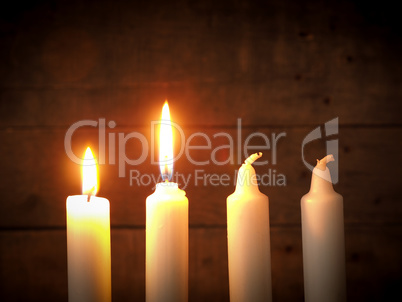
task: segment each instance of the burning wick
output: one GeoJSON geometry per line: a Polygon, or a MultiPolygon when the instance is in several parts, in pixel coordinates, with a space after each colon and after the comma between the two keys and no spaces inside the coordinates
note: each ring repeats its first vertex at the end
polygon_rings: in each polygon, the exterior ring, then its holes
{"type": "Polygon", "coordinates": [[[95,189],[95,187],[93,187],[88,193],[87,202],[90,202],[90,199],[93,194],[93,192],[95,189]]]}

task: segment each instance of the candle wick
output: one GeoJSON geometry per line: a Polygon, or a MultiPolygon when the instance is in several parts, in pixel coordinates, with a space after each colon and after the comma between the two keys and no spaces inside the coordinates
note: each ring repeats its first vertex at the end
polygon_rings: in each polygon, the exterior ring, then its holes
{"type": "Polygon", "coordinates": [[[331,154],[330,154],[326,156],[323,159],[319,160],[317,158],[317,163],[316,167],[319,168],[319,169],[324,171],[326,168],[327,163],[334,161],[335,161],[334,156],[331,154]]]}
{"type": "Polygon", "coordinates": [[[244,164],[251,164],[253,163],[262,156],[262,152],[258,152],[260,153],[256,153],[249,156],[244,162],[244,164]]]}
{"type": "Polygon", "coordinates": [[[163,170],[161,170],[162,177],[162,181],[169,182],[169,180],[171,176],[171,171],[169,171],[169,168],[167,163],[166,163],[163,168],[163,170]]]}

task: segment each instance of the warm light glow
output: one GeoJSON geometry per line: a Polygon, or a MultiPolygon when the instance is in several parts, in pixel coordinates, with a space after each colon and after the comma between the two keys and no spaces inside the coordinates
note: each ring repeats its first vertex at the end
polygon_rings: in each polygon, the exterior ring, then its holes
{"type": "Polygon", "coordinates": [[[84,158],[82,164],[82,194],[85,195],[96,195],[96,194],[98,190],[98,166],[96,161],[92,153],[90,148],[88,147],[85,152],[84,158]]]}
{"type": "Polygon", "coordinates": [[[162,110],[161,124],[160,127],[160,140],[159,138],[160,145],[159,160],[161,173],[163,181],[170,179],[173,171],[173,136],[170,115],[169,106],[166,100],[162,110]]]}

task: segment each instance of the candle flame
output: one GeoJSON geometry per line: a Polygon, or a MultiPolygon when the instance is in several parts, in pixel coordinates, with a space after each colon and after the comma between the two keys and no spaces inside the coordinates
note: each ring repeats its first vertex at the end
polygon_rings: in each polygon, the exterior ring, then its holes
{"type": "Polygon", "coordinates": [[[162,114],[160,126],[160,148],[159,157],[160,169],[163,181],[167,181],[170,180],[173,170],[173,135],[170,116],[169,106],[166,100],[162,110],[162,114]]]}
{"type": "Polygon", "coordinates": [[[98,166],[90,148],[88,147],[85,152],[84,157],[82,163],[82,194],[85,195],[96,195],[96,194],[98,190],[98,166]]]}

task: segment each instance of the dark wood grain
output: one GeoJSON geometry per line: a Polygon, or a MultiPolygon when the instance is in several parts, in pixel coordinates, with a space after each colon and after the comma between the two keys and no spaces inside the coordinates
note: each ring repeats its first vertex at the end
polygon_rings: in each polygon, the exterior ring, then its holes
{"type": "Polygon", "coordinates": [[[83,5],[58,3],[34,7],[27,15],[17,14],[15,22],[4,22],[0,58],[0,123],[2,127],[27,125],[67,126],[79,119],[104,117],[116,121],[118,125],[146,125],[153,115],[159,112],[160,102],[167,98],[171,101],[173,110],[185,125],[230,125],[239,115],[247,125],[314,125],[318,115],[324,121],[342,113],[343,123],[365,125],[400,124],[399,118],[401,91],[399,87],[402,75],[395,68],[400,52],[400,37],[388,28],[367,26],[367,20],[349,3],[328,4],[318,3],[282,5],[282,1],[273,1],[268,4],[252,3],[245,5],[226,3],[222,6],[212,1],[200,6],[186,3],[171,6],[103,1],[99,4],[87,3],[83,5]]]}
{"type": "MultiPolygon", "coordinates": [[[[2,282],[0,286],[3,299],[10,302],[23,300],[36,301],[67,301],[66,235],[64,230],[51,230],[33,231],[1,231],[0,236],[3,247],[0,251],[0,274],[2,282]]],[[[402,233],[402,228],[388,227],[375,228],[371,227],[345,227],[348,294],[350,301],[380,300],[386,297],[394,297],[399,291],[399,269],[402,264],[399,256],[402,250],[398,240],[402,233]]],[[[226,228],[190,228],[189,237],[189,302],[205,301],[229,301],[227,261],[226,228]]],[[[111,234],[112,248],[112,289],[113,301],[144,301],[145,287],[145,229],[113,229],[111,234]]],[[[275,227],[271,227],[271,236],[273,297],[275,301],[303,301],[303,283],[301,235],[300,227],[275,227]]]]}
{"type": "MultiPolygon", "coordinates": [[[[169,100],[173,117],[184,125],[197,126],[228,126],[236,123],[237,118],[242,118],[244,125],[264,125],[282,126],[315,125],[317,119],[324,122],[342,114],[342,123],[349,125],[400,125],[398,112],[402,109],[399,100],[402,95],[397,87],[380,86],[379,91],[397,91],[385,98],[360,88],[352,88],[357,91],[351,91],[349,87],[339,87],[334,93],[332,88],[315,88],[318,79],[305,80],[302,84],[283,81],[276,83],[279,79],[266,83],[244,83],[239,81],[232,83],[171,83],[167,92],[162,84],[154,84],[137,87],[110,87],[90,88],[73,87],[51,88],[0,88],[0,127],[5,128],[12,126],[69,126],[79,120],[104,118],[108,121],[114,121],[119,125],[148,125],[149,121],[159,119],[161,108],[165,99],[169,100]]],[[[370,86],[370,82],[364,84],[370,86]]]]}

